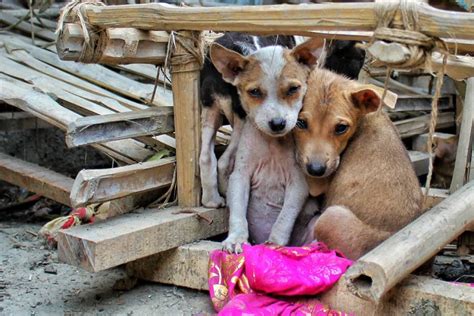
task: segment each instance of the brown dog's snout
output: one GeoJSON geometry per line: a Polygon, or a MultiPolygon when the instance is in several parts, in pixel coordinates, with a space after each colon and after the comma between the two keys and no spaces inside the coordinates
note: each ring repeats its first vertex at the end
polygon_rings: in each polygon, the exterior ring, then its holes
{"type": "Polygon", "coordinates": [[[322,163],[318,161],[313,161],[308,163],[307,162],[306,168],[309,175],[317,177],[320,177],[324,175],[326,171],[327,167],[326,168],[326,163],[322,163]]]}

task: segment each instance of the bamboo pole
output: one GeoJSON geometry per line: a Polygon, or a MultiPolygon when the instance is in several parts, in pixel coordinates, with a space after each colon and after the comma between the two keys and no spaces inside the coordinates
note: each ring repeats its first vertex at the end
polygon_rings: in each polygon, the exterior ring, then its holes
{"type": "Polygon", "coordinates": [[[403,279],[433,256],[447,244],[461,234],[474,220],[474,181],[471,181],[432,209],[421,216],[357,261],[354,265],[349,268],[344,276],[347,286],[352,293],[366,300],[378,301],[392,288],[403,279]]]}
{"type": "MultiPolygon", "coordinates": [[[[340,3],[310,4],[302,6],[283,5],[261,6],[240,6],[205,8],[199,7],[179,7],[162,4],[155,3],[151,4],[112,6],[105,6],[85,5],[83,12],[91,26],[103,28],[116,27],[129,27],[150,30],[187,30],[200,31],[204,30],[245,32],[267,34],[292,34],[305,33],[313,31],[372,31],[376,27],[377,21],[375,11],[377,4],[373,3],[340,3]]],[[[467,13],[454,12],[435,9],[425,3],[417,3],[418,21],[420,28],[420,32],[430,36],[474,40],[474,15],[467,13]]],[[[394,27],[402,27],[401,15],[398,11],[393,22],[394,27]]]]}
{"type": "Polygon", "coordinates": [[[199,33],[185,31],[180,33],[175,39],[176,45],[171,59],[172,67],[172,85],[174,104],[174,113],[176,141],[177,179],[178,197],[178,202],[180,207],[191,207],[200,205],[200,191],[199,168],[198,163],[199,159],[201,127],[200,125],[199,82],[200,63],[190,53],[187,49],[190,47],[194,47],[199,40],[199,33]]]}

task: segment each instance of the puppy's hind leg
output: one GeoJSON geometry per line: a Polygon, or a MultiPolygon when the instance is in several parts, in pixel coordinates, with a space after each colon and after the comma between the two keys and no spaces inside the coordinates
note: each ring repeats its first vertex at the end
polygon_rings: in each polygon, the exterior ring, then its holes
{"type": "Polygon", "coordinates": [[[329,206],[315,222],[314,221],[314,238],[325,243],[330,247],[339,250],[350,259],[355,260],[359,258],[389,237],[393,233],[380,230],[363,222],[349,209],[343,206],[329,206]]]}
{"type": "Polygon", "coordinates": [[[243,120],[234,115],[233,131],[232,132],[230,142],[227,147],[225,151],[219,159],[218,162],[218,177],[219,191],[224,197],[227,193],[228,182],[230,175],[232,172],[234,167],[235,157],[242,130],[243,124],[243,120]]]}
{"type": "Polygon", "coordinates": [[[202,142],[199,162],[200,166],[200,174],[202,189],[202,204],[207,207],[214,208],[225,206],[225,200],[220,196],[218,191],[217,160],[214,150],[215,144],[215,136],[218,129],[222,124],[223,117],[217,104],[213,104],[211,107],[202,107],[202,142]]]}

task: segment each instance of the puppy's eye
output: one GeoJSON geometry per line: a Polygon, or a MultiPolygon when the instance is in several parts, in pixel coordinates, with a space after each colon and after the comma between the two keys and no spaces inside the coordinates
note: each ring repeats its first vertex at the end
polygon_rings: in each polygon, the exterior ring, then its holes
{"type": "Polygon", "coordinates": [[[335,134],[338,135],[344,134],[344,133],[348,131],[349,127],[348,125],[344,124],[337,124],[335,128],[335,134]]]}
{"type": "Polygon", "coordinates": [[[249,90],[248,89],[248,94],[253,97],[256,98],[261,98],[263,95],[261,90],[257,88],[249,90]]]}
{"type": "Polygon", "coordinates": [[[291,86],[287,91],[287,96],[291,96],[295,94],[299,91],[300,87],[301,86],[291,86]]]}
{"type": "Polygon", "coordinates": [[[308,125],[307,127],[307,123],[306,121],[302,119],[298,119],[296,124],[296,128],[297,127],[300,129],[307,129],[308,125]]]}

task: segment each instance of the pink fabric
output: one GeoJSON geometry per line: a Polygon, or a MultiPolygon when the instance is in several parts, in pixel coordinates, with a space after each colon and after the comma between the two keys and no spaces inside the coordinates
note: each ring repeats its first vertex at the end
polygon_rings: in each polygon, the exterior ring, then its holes
{"type": "Polygon", "coordinates": [[[313,295],[323,292],[330,288],[340,277],[352,263],[351,260],[338,256],[335,251],[330,251],[323,243],[316,243],[308,247],[270,247],[263,245],[249,246],[251,245],[244,245],[243,249],[245,260],[245,269],[249,282],[251,288],[257,291],[267,293],[284,296],[313,295]]]}
{"type": "Polygon", "coordinates": [[[304,299],[295,296],[318,294],[330,288],[340,277],[350,265],[351,261],[338,255],[335,251],[328,250],[326,246],[320,243],[316,243],[303,247],[285,247],[265,245],[250,246],[244,244],[243,253],[239,255],[229,254],[223,251],[213,251],[210,256],[209,281],[209,289],[212,302],[219,315],[296,315],[348,315],[342,312],[333,311],[315,299],[304,299]],[[276,298],[268,295],[287,296],[276,298]]]}

